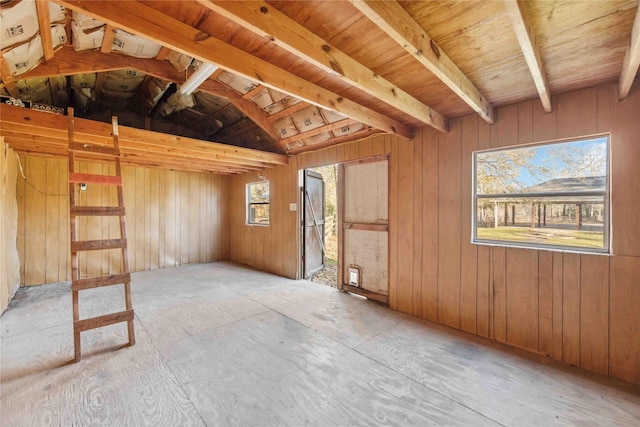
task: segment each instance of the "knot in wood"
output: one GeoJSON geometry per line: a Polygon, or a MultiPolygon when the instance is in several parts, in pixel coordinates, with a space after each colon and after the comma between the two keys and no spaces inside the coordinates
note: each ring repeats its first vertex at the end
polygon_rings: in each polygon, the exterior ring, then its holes
{"type": "Polygon", "coordinates": [[[263,6],[261,7],[260,8],[260,12],[264,14],[268,13],[268,8],[264,6],[263,6]]]}
{"type": "Polygon", "coordinates": [[[197,42],[205,40],[209,38],[210,36],[210,35],[204,32],[200,32],[196,35],[195,40],[197,42]]]}
{"type": "Polygon", "coordinates": [[[432,50],[438,59],[440,58],[440,52],[438,47],[434,41],[433,40],[430,40],[430,46],[432,50]]]}

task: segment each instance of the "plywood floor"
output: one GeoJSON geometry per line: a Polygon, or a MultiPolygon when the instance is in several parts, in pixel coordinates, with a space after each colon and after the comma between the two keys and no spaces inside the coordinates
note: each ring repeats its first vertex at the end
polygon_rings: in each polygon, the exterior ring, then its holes
{"type": "MultiPolygon", "coordinates": [[[[84,357],[80,364],[68,364],[73,354],[70,289],[67,283],[21,289],[1,321],[1,426],[87,425],[136,426],[239,425],[243,426],[444,425],[640,425],[640,388],[610,380],[394,312],[378,304],[307,281],[294,281],[251,270],[231,263],[212,263],[133,274],[137,345],[113,351],[126,337],[124,324],[82,334],[84,357]]],[[[119,308],[122,298],[121,288],[99,289],[81,300],[82,317],[119,308]]]]}

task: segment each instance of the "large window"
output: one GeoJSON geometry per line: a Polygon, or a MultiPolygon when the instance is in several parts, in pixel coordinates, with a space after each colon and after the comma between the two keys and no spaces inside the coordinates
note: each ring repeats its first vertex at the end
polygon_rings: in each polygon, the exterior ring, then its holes
{"type": "Polygon", "coordinates": [[[598,252],[609,252],[609,136],[601,136],[576,140],[475,152],[473,160],[474,174],[474,219],[472,242],[478,243],[598,252]]]}
{"type": "Polygon", "coordinates": [[[263,182],[251,183],[247,184],[247,224],[258,225],[269,225],[270,218],[269,213],[269,198],[269,184],[268,180],[263,182]]]}

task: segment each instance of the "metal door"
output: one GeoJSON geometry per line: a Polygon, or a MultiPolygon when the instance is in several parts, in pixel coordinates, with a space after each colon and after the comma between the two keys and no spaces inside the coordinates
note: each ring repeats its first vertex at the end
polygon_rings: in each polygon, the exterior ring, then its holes
{"type": "Polygon", "coordinates": [[[324,183],[322,175],[313,171],[305,170],[302,196],[303,200],[303,217],[302,221],[303,253],[304,278],[308,278],[318,271],[324,269],[324,242],[325,220],[324,197],[324,183]]]}

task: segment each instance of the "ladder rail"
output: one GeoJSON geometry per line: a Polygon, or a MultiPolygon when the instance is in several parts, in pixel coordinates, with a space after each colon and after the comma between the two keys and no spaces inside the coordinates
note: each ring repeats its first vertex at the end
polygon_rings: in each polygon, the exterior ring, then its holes
{"type": "MultiPolygon", "coordinates": [[[[77,326],[79,320],[79,294],[77,289],[72,289],[73,320],[74,324],[74,360],[79,361],[81,357],[81,342],[80,331],[77,326]]],[[[79,269],[77,252],[71,252],[71,273],[72,281],[79,280],[79,269]]],[[[72,108],[68,108],[68,138],[70,144],[74,143],[74,112],[72,108]]],[[[70,241],[73,242],[77,241],[76,216],[70,216],[70,241]]],[[[70,209],[76,205],[75,196],[75,184],[69,181],[69,189],[70,209]]],[[[75,173],[75,156],[73,151],[70,151],[68,169],[69,174],[75,173]]]]}
{"type": "MultiPolygon", "coordinates": [[[[120,151],[119,136],[119,130],[117,117],[113,115],[112,121],[114,148],[118,153],[120,151]]],[[[126,310],[132,310],[131,284],[130,280],[124,283],[125,293],[125,304],[126,310]]],[[[127,244],[121,248],[123,264],[123,270],[129,273],[129,262],[127,244]]],[[[121,238],[126,241],[127,237],[126,224],[126,219],[124,215],[119,217],[119,222],[121,238]]],[[[135,344],[135,337],[133,319],[128,322],[128,334],[130,346],[135,344]]],[[[124,208],[124,200],[123,185],[117,186],[118,207],[124,208]]],[[[116,176],[121,177],[122,175],[120,156],[115,158],[116,176]]]]}
{"type": "Polygon", "coordinates": [[[131,281],[129,267],[126,226],[122,180],[122,172],[120,158],[119,135],[117,117],[112,117],[113,135],[113,148],[103,147],[83,146],[74,142],[74,115],[73,108],[68,108],[69,167],[70,237],[72,292],[74,332],[74,361],[79,362],[81,358],[81,332],[92,329],[118,323],[127,322],[128,340],[128,346],[135,345],[134,316],[131,293],[131,281]],[[123,283],[125,292],[125,310],[96,317],[80,319],[79,312],[79,291],[98,287],[115,285],[123,283]],[[106,249],[120,249],[122,258],[121,268],[122,272],[105,276],[90,277],[80,278],[78,252],[102,250],[106,249]],[[119,216],[120,239],[92,240],[78,241],[77,216],[119,216]],[[103,185],[116,185],[118,206],[76,206],[76,184],[86,182],[103,185]],[[105,157],[110,157],[115,161],[116,176],[108,175],[97,175],[76,173],[75,166],[75,151],[99,152],[105,157]]]}

